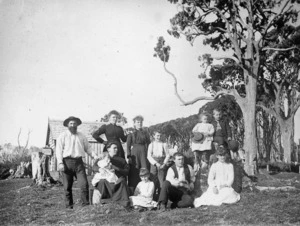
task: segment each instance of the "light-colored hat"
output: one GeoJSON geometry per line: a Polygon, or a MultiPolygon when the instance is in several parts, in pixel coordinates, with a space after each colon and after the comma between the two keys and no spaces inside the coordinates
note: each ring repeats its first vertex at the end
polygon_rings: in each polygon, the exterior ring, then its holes
{"type": "Polygon", "coordinates": [[[192,139],[192,142],[197,143],[203,142],[201,141],[204,139],[204,135],[202,133],[198,132],[195,132],[193,133],[194,135],[192,139]]]}

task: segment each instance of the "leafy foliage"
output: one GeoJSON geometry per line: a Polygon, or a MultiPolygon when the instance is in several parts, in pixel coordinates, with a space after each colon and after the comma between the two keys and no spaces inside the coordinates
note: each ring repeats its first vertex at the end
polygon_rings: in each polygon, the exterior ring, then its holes
{"type": "MultiPolygon", "coordinates": [[[[179,147],[179,151],[185,152],[189,150],[190,146],[190,141],[193,127],[198,123],[198,115],[192,115],[186,118],[180,118],[162,123],[148,127],[151,133],[158,130],[163,134],[162,139],[170,144],[176,143],[179,147]]],[[[217,109],[223,111],[223,117],[227,120],[232,122],[231,125],[233,129],[233,133],[236,135],[236,139],[241,143],[243,143],[242,139],[243,137],[243,132],[242,113],[239,107],[236,103],[232,97],[222,97],[206,104],[199,109],[199,113],[207,112],[212,116],[213,109],[217,109]]],[[[210,117],[210,121],[213,119],[210,117]]]]}

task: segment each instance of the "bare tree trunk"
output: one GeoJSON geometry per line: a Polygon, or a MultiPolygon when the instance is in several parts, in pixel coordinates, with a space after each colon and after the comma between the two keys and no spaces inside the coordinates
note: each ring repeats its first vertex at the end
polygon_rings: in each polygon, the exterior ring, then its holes
{"type": "Polygon", "coordinates": [[[51,183],[53,180],[49,172],[49,157],[46,155],[40,152],[32,152],[31,156],[32,160],[32,178],[38,185],[42,185],[44,181],[51,183]]]}
{"type": "Polygon", "coordinates": [[[247,90],[247,98],[243,103],[239,104],[243,113],[244,123],[244,148],[246,153],[245,166],[245,170],[249,175],[253,175],[257,173],[256,161],[257,153],[258,147],[257,149],[256,128],[256,81],[253,77],[249,76],[249,87],[247,90]]]}
{"type": "Polygon", "coordinates": [[[293,150],[294,136],[294,117],[292,114],[292,116],[285,120],[284,119],[280,119],[279,122],[281,134],[281,142],[283,150],[284,156],[283,161],[286,163],[291,163],[291,155],[293,150]]]}

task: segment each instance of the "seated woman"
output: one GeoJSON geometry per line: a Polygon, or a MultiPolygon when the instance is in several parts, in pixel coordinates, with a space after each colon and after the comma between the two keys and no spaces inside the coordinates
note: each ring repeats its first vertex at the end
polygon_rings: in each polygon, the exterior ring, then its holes
{"type": "Polygon", "coordinates": [[[233,166],[229,161],[228,151],[222,146],[219,146],[217,150],[216,154],[218,161],[211,166],[208,177],[208,184],[209,186],[206,192],[200,197],[195,199],[194,204],[195,208],[205,205],[211,205],[218,206],[223,203],[230,204],[238,202],[240,199],[240,194],[236,193],[232,187],[234,179],[234,170],[233,166]]]}
{"type": "MultiPolygon", "coordinates": [[[[95,189],[99,191],[94,192],[94,195],[100,195],[99,199],[101,203],[106,203],[111,201],[116,202],[124,206],[129,206],[129,194],[128,187],[126,183],[126,178],[128,174],[129,170],[129,166],[124,158],[117,156],[118,149],[116,143],[112,142],[107,144],[107,149],[111,164],[111,169],[114,169],[115,174],[118,178],[115,183],[111,183],[106,179],[100,179],[99,182],[95,183],[95,189]]],[[[94,163],[93,170],[96,173],[101,173],[102,169],[98,165],[98,160],[94,163]]],[[[93,200],[95,200],[94,198],[93,196],[93,200]]]]}

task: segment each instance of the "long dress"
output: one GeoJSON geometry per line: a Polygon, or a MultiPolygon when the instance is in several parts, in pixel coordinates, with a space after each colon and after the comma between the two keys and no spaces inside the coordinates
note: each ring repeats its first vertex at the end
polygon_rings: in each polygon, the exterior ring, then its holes
{"type": "MultiPolygon", "coordinates": [[[[129,204],[129,190],[126,181],[126,177],[128,174],[129,170],[129,166],[124,159],[118,156],[115,156],[111,158],[111,164],[116,167],[115,171],[116,177],[117,175],[118,179],[115,183],[111,183],[107,180],[106,179],[102,179],[96,184],[95,185],[95,189],[96,189],[100,192],[94,193],[100,195],[101,200],[100,201],[99,199],[100,203],[115,202],[120,204],[126,206],[129,204]]],[[[99,170],[98,161],[96,161],[93,166],[93,170],[96,174],[99,170]]]]}
{"type": "Polygon", "coordinates": [[[146,181],[148,182],[142,181],[140,182],[139,182],[135,190],[134,195],[129,197],[132,206],[138,206],[150,208],[157,207],[157,202],[153,201],[153,197],[155,186],[153,182],[151,181],[146,181]]]}
{"type": "Polygon", "coordinates": [[[128,135],[127,140],[127,155],[131,157],[132,162],[130,166],[130,168],[128,180],[128,184],[132,191],[133,190],[134,190],[138,183],[140,182],[139,171],[141,168],[145,168],[149,169],[149,164],[147,158],[147,152],[148,146],[150,143],[150,138],[149,134],[145,131],[141,129],[140,130],[136,130],[132,133],[128,135]]]}
{"type": "Polygon", "coordinates": [[[200,197],[194,200],[194,205],[196,208],[205,205],[209,205],[220,206],[222,203],[231,204],[238,202],[240,199],[240,194],[236,193],[232,187],[234,179],[234,169],[232,163],[223,163],[219,161],[212,165],[209,172],[208,181],[209,186],[206,192],[200,197]],[[213,190],[215,186],[218,190],[218,194],[214,194],[213,190]]]}
{"type": "MultiPolygon", "coordinates": [[[[93,138],[99,142],[102,143],[105,141],[100,137],[100,135],[105,134],[108,143],[111,142],[115,142],[117,145],[118,149],[118,153],[117,155],[125,159],[125,155],[124,150],[120,141],[121,140],[126,143],[127,137],[124,133],[124,131],[122,127],[114,124],[107,124],[103,125],[97,130],[92,133],[93,138]]],[[[106,145],[103,150],[104,152],[107,151],[106,145]]]]}

